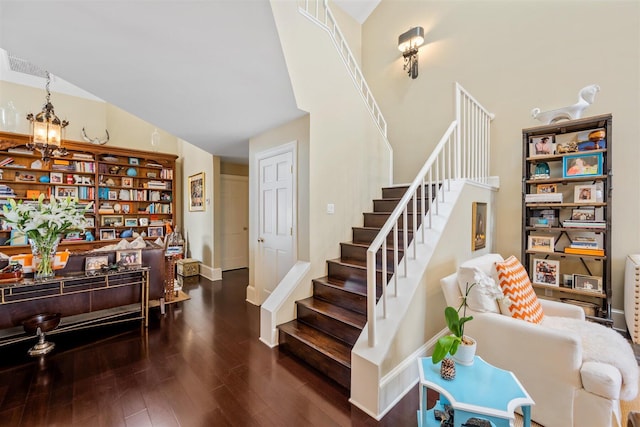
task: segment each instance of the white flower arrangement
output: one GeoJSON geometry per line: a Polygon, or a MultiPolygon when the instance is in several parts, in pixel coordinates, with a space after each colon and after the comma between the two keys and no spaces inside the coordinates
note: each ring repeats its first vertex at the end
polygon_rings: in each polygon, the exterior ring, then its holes
{"type": "Polygon", "coordinates": [[[84,231],[88,224],[84,215],[87,209],[91,207],[91,202],[85,209],[77,209],[78,199],[72,199],[68,197],[63,199],[57,199],[53,196],[49,199],[49,203],[44,203],[45,195],[41,194],[36,203],[25,203],[9,199],[9,205],[3,205],[4,221],[34,241],[49,241],[54,240],[61,235],[71,231],[84,231]]]}

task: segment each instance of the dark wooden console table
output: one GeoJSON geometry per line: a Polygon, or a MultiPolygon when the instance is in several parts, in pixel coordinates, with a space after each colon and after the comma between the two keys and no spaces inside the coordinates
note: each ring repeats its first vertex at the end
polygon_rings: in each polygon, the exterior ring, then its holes
{"type": "Polygon", "coordinates": [[[43,281],[35,281],[31,279],[24,279],[19,282],[0,285],[0,346],[30,339],[34,339],[34,335],[27,335],[20,322],[30,317],[41,313],[61,313],[61,320],[59,326],[47,335],[88,328],[93,326],[111,324],[141,319],[143,326],[148,326],[149,293],[149,267],[138,268],[105,274],[87,275],[82,273],[59,276],[43,281]]]}

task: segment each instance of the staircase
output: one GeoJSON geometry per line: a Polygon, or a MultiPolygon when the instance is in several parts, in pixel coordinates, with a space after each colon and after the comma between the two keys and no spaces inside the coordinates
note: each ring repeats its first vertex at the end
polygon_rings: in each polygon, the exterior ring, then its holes
{"type": "MultiPolygon", "coordinates": [[[[405,193],[408,187],[389,187],[382,189],[382,199],[373,200],[374,211],[364,213],[364,226],[352,228],[352,241],[341,243],[341,258],[327,261],[327,276],[313,280],[313,296],[296,302],[297,318],[279,326],[279,349],[297,357],[346,388],[350,389],[351,351],[367,321],[367,278],[366,259],[367,249],[405,193]]],[[[393,250],[387,250],[386,258],[387,266],[387,279],[382,281],[382,254],[378,252],[376,261],[378,286],[376,299],[382,294],[381,284],[389,281],[394,273],[393,250]]],[[[403,233],[399,233],[399,247],[404,248],[403,233]]],[[[387,239],[391,248],[393,243],[391,233],[387,239]]],[[[408,232],[409,243],[412,239],[411,226],[408,232]]],[[[409,214],[408,223],[413,225],[413,217],[409,214]]],[[[402,229],[402,217],[397,228],[402,229]]],[[[402,258],[402,248],[397,257],[402,258]]]]}

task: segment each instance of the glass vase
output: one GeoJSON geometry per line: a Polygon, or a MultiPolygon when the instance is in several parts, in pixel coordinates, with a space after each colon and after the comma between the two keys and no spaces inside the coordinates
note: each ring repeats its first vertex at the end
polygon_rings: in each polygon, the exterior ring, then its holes
{"type": "Polygon", "coordinates": [[[48,238],[28,239],[33,257],[34,279],[39,280],[50,278],[55,276],[53,269],[55,255],[61,237],[46,239],[48,238]]]}

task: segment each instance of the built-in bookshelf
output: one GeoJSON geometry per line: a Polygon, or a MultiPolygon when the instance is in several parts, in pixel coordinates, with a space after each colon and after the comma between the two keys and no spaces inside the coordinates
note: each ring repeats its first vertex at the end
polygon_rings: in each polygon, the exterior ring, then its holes
{"type": "Polygon", "coordinates": [[[603,115],[523,129],[522,232],[522,261],[529,274],[534,287],[540,296],[582,306],[590,319],[604,323],[611,323],[611,274],[612,161],[612,115],[603,115]]]}
{"type": "MultiPolygon", "coordinates": [[[[87,230],[95,240],[87,240],[88,234],[71,233],[62,239],[61,246],[79,250],[110,244],[121,238],[131,238],[138,233],[149,240],[164,236],[167,226],[175,224],[175,164],[177,155],[143,151],[72,141],[64,141],[63,146],[69,153],[65,156],[55,156],[48,162],[42,161],[40,152],[26,149],[26,145],[29,140],[27,135],[0,132],[0,204],[11,198],[28,203],[33,202],[43,193],[47,198],[52,195],[78,197],[80,207],[85,207],[94,202],[85,214],[91,225],[87,230]]],[[[12,229],[2,221],[0,225],[0,251],[9,254],[25,252],[24,241],[11,239],[12,229]]]]}

